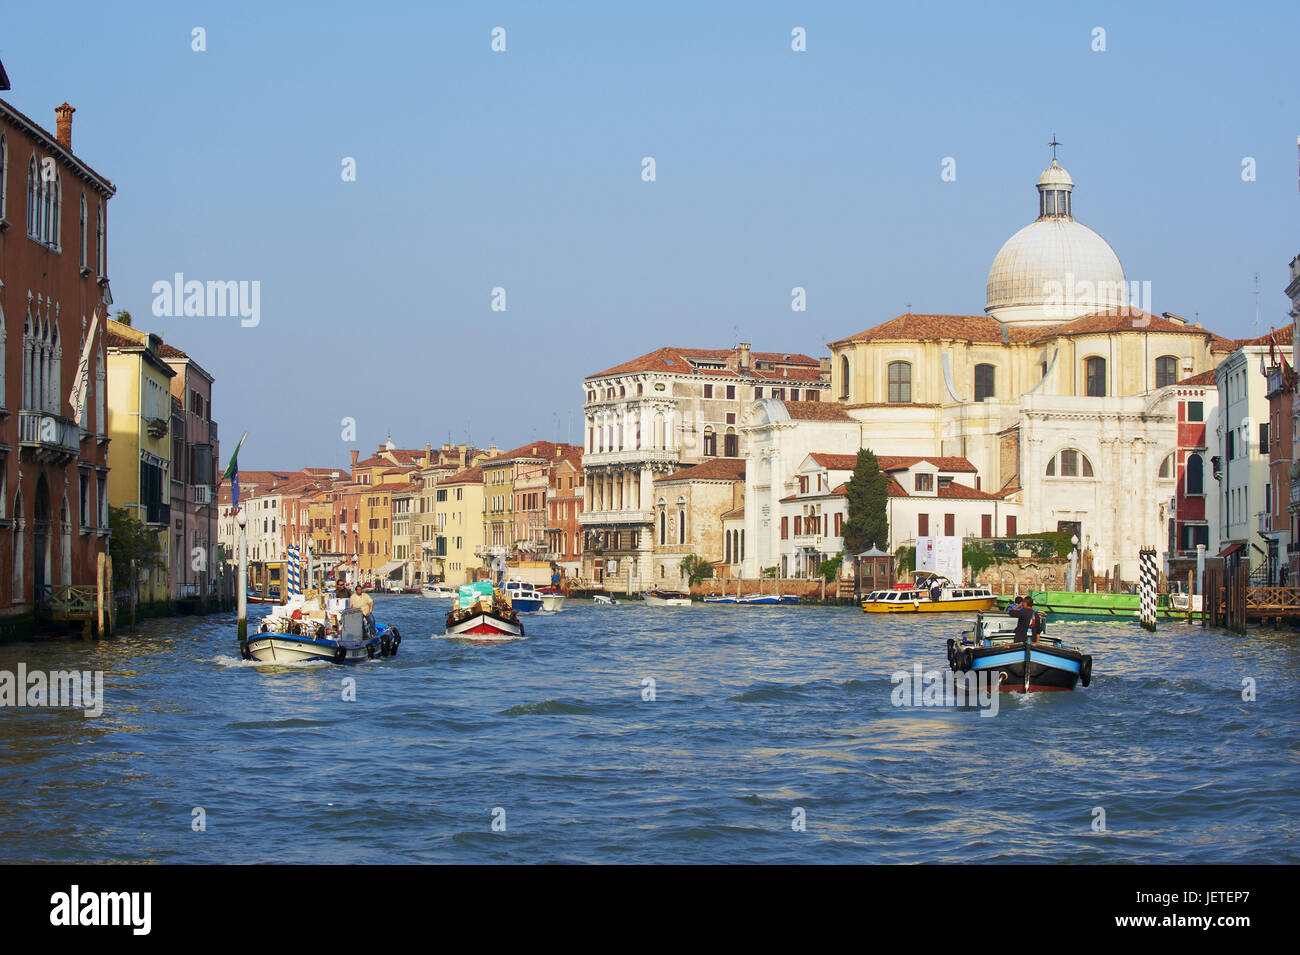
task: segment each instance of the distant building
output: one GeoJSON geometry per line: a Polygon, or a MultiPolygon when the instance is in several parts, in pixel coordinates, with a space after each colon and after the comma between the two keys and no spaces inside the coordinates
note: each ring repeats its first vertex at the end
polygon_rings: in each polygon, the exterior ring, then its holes
{"type": "MultiPolygon", "coordinates": [[[[740,458],[714,458],[659,476],[654,483],[653,516],[652,579],[655,586],[684,587],[686,582],[681,569],[682,559],[693,554],[720,568],[725,562],[726,553],[722,516],[743,504],[745,483],[745,460],[740,458]]],[[[621,571],[614,557],[606,563],[605,586],[612,588],[621,571]]]]}
{"type": "Polygon", "coordinates": [[[1270,415],[1267,378],[1261,371],[1271,349],[1266,337],[1235,343],[1238,347],[1214,369],[1219,398],[1219,416],[1216,424],[1217,466],[1213,470],[1219,499],[1221,557],[1237,555],[1250,566],[1253,580],[1263,582],[1276,574],[1279,558],[1279,540],[1266,532],[1271,528],[1270,435],[1270,415]]]}
{"type": "Polygon", "coordinates": [[[568,445],[565,451],[557,450],[557,458],[549,468],[547,497],[546,546],[547,557],[559,566],[562,576],[576,576],[580,573],[582,552],[582,533],[580,521],[585,499],[581,449],[568,445]]]}
{"type": "Polygon", "coordinates": [[[732,349],[662,348],[586,378],[584,473],[585,504],[580,522],[584,532],[582,577],[617,590],[642,591],[660,583],[653,558],[656,536],[656,478],[711,459],[745,457],[740,416],[757,400],[821,402],[829,398],[829,369],[818,359],[795,353],[754,352],[745,342],[732,349]]]}
{"type": "Polygon", "coordinates": [[[1161,463],[1161,476],[1168,476],[1171,470],[1175,479],[1175,490],[1169,514],[1166,572],[1170,581],[1185,581],[1189,572],[1195,573],[1198,561],[1198,546],[1204,545],[1208,557],[1218,553],[1221,528],[1218,519],[1219,499],[1213,488],[1213,469],[1221,463],[1214,426],[1206,423],[1217,423],[1219,395],[1215,380],[1215,370],[1209,370],[1185,379],[1175,387],[1176,407],[1176,445],[1167,460],[1161,463]]]}

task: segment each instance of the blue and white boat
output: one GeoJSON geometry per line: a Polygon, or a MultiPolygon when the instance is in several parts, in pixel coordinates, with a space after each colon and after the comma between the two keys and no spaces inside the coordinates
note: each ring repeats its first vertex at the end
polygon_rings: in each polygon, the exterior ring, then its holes
{"type": "Polygon", "coordinates": [[[325,600],[335,612],[319,608],[318,601],[306,602],[301,595],[294,595],[289,602],[258,621],[258,632],[241,643],[241,657],[263,663],[282,664],[316,661],[340,664],[352,664],[379,657],[395,656],[402,638],[397,628],[376,624],[372,631],[367,627],[362,612],[345,607],[347,601],[325,600]]]}
{"type": "Polygon", "coordinates": [[[536,613],[543,609],[543,597],[533,584],[517,580],[512,580],[505,583],[502,588],[504,593],[509,599],[511,606],[516,613],[536,613]]]}
{"type": "Polygon", "coordinates": [[[1037,633],[1026,639],[1015,637],[1017,619],[1006,615],[993,613],[978,613],[972,630],[963,632],[959,640],[948,639],[947,648],[950,667],[957,672],[988,672],[1003,692],[1036,692],[1073,690],[1077,682],[1089,687],[1092,673],[1092,657],[1079,649],[1064,646],[1061,639],[1048,636],[1040,613],[1035,629],[1037,633]]]}
{"type": "Polygon", "coordinates": [[[800,599],[797,595],[790,594],[784,595],[775,593],[771,594],[759,594],[746,594],[735,601],[747,605],[770,605],[798,603],[800,599]]]}

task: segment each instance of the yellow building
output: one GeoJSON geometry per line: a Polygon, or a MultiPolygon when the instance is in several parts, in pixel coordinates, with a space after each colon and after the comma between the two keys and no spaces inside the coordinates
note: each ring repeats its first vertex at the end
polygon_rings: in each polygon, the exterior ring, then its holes
{"type": "Polygon", "coordinates": [[[162,601],[168,599],[168,584],[171,469],[169,425],[172,415],[170,380],[176,372],[159,356],[161,337],[109,319],[105,329],[109,449],[108,497],[110,506],[123,509],[158,533],[161,548],[162,564],[142,573],[140,599],[144,601],[162,601]]]}
{"type": "Polygon", "coordinates": [[[514,547],[514,481],[516,465],[513,455],[509,454],[484,460],[481,466],[483,487],[480,562],[480,566],[489,567],[494,557],[510,558],[514,547]]]}
{"type": "MultiPolygon", "coordinates": [[[[447,584],[456,584],[474,581],[477,570],[483,566],[481,554],[484,543],[485,488],[483,467],[470,467],[448,477],[437,485],[434,504],[435,554],[441,560],[447,584]]],[[[492,494],[505,493],[493,489],[492,494]]]]}

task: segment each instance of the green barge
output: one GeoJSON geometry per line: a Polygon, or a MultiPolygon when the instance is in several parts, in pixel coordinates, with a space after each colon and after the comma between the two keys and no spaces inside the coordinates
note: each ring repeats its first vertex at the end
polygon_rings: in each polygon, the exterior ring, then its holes
{"type": "MultiPolygon", "coordinates": [[[[1138,620],[1140,595],[1127,593],[1096,593],[1043,590],[1029,590],[1035,609],[1044,612],[1048,621],[1088,621],[1110,619],[1138,620]]],[[[1163,619],[1184,621],[1200,613],[1191,608],[1191,603],[1185,595],[1175,595],[1157,594],[1157,620],[1163,619]]],[[[999,609],[1005,609],[1013,598],[999,595],[997,602],[999,609]]]]}

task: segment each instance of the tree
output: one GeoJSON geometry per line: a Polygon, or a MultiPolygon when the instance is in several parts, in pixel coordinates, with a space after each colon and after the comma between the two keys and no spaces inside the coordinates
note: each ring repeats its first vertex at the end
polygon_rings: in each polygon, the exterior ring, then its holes
{"type": "Polygon", "coordinates": [[[681,575],[686,577],[689,585],[694,585],[713,576],[713,566],[702,557],[692,553],[683,558],[680,564],[681,575]]]}
{"type": "Polygon", "coordinates": [[[833,582],[838,578],[843,560],[843,553],[829,560],[821,562],[818,568],[818,575],[828,582],[833,582]]]}
{"type": "Polygon", "coordinates": [[[847,519],[841,531],[846,553],[853,555],[872,547],[887,550],[889,542],[889,531],[887,508],[889,478],[881,472],[876,455],[870,449],[860,449],[853,474],[847,485],[847,519]]]}
{"type": "Polygon", "coordinates": [[[110,507],[109,516],[111,551],[113,559],[113,590],[133,589],[140,577],[150,569],[164,567],[162,547],[158,532],[151,529],[123,508],[110,507]],[[136,562],[137,581],[130,581],[130,571],[132,559],[136,562]]]}
{"type": "Polygon", "coordinates": [[[124,310],[120,310],[115,314],[115,319],[120,323],[128,326],[132,326],[132,317],[129,311],[124,310]]]}

